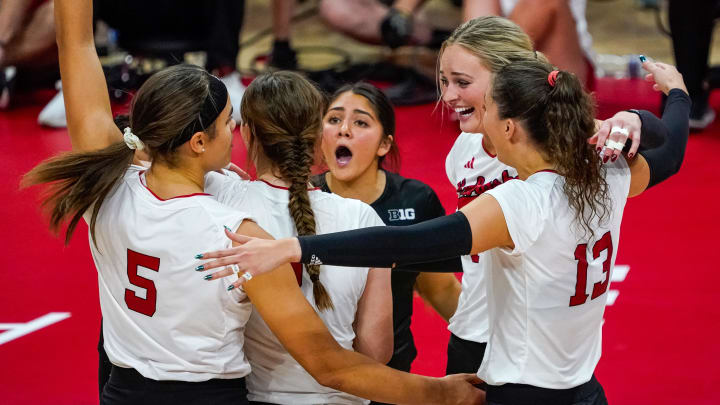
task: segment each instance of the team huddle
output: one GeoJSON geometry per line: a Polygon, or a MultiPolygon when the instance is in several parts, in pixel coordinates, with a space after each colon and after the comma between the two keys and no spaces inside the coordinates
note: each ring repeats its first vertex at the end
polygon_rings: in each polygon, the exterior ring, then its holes
{"type": "Polygon", "coordinates": [[[447,216],[430,186],[386,170],[397,153],[393,107],[381,91],[365,82],[347,85],[328,98],[302,75],[281,71],[263,74],[250,83],[240,103],[240,122],[236,123],[226,85],[200,67],[180,65],[162,70],[145,82],[134,97],[128,117],[113,119],[107,89],[93,42],[91,0],[55,0],[57,36],[72,152],[42,163],[25,176],[26,184],[49,184],[52,228],[68,223],[67,240],[81,219],[90,226],[90,247],[97,270],[102,314],[101,357],[107,356],[107,371],[101,371],[101,404],[236,404],[364,404],[373,401],[397,404],[605,404],[608,400],[593,373],[601,355],[601,324],[620,238],[620,227],[626,201],[678,172],[687,143],[690,102],[681,77],[672,65],[644,62],[656,89],[668,95],[662,119],[646,111],[623,111],[603,123],[594,119],[593,101],[575,75],[553,68],[517,25],[501,17],[479,17],[458,27],[440,49],[437,77],[443,103],[457,114],[461,132],[446,159],[447,176],[458,195],[457,211],[447,216]],[[409,328],[414,288],[449,322],[447,377],[431,378],[408,373],[417,351],[409,328]],[[236,125],[257,173],[257,181],[228,169],[236,125]],[[318,146],[328,171],[311,176],[318,146]],[[462,285],[452,273],[463,272],[462,285]]]}

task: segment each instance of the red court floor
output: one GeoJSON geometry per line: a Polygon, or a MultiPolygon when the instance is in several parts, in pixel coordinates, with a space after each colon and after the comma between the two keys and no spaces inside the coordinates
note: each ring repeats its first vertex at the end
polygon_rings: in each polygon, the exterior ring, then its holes
{"type": "MultiPolygon", "coordinates": [[[[720,233],[719,197],[720,123],[691,137],[682,171],[669,181],[628,202],[623,223],[621,243],[604,324],[603,356],[595,373],[604,386],[611,404],[720,404],[720,344],[716,343],[720,332],[720,233]]],[[[3,212],[0,245],[5,269],[0,275],[0,404],[97,404],[97,339],[100,320],[96,274],[89,252],[86,229],[83,224],[68,247],[49,232],[37,203],[38,189],[18,190],[19,177],[43,159],[70,147],[65,131],[39,128],[35,123],[41,104],[21,107],[0,114],[0,196],[0,208],[3,212]]],[[[458,132],[456,124],[433,113],[434,105],[398,108],[398,140],[402,154],[402,174],[425,181],[435,189],[449,212],[455,209],[454,190],[445,177],[444,158],[458,132]]],[[[413,327],[420,352],[413,371],[430,375],[441,375],[445,366],[445,350],[448,334],[442,321],[418,299],[413,327]]],[[[597,95],[601,118],[618,109],[635,107],[656,110],[660,99],[644,82],[600,80],[597,95]]],[[[244,165],[244,152],[239,145],[234,152],[235,161],[244,165]]],[[[51,94],[41,93],[36,96],[38,104],[46,101],[51,94]]],[[[716,108],[720,106],[720,99],[712,99],[716,108]]]]}

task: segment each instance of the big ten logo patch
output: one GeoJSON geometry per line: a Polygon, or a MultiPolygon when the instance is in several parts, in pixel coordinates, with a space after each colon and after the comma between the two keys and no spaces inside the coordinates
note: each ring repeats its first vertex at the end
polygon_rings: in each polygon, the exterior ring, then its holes
{"type": "Polygon", "coordinates": [[[408,208],[406,209],[388,209],[389,217],[389,221],[413,220],[416,218],[414,208],[408,208]]]}

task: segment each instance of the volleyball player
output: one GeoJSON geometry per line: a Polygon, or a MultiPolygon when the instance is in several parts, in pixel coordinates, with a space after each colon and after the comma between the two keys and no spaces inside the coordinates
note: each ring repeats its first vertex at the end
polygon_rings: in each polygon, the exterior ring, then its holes
{"type": "MultiPolygon", "coordinates": [[[[296,73],[282,71],[259,76],[248,87],[241,104],[241,133],[250,158],[257,170],[258,181],[238,181],[222,175],[209,176],[205,189],[226,205],[249,212],[260,226],[276,238],[338,231],[384,224],[370,207],[358,200],[341,198],[309,186],[310,171],[322,129],[324,97],[316,87],[296,73]]],[[[303,293],[337,342],[344,348],[362,353],[383,364],[391,358],[393,344],[392,297],[389,269],[364,269],[360,271],[340,267],[309,265],[295,267],[295,275],[303,293]]],[[[253,369],[248,379],[249,399],[255,403],[286,404],[360,404],[368,401],[321,385],[291,356],[265,322],[260,312],[254,312],[249,319],[245,332],[245,351],[253,369]]]]}
{"type": "MultiPolygon", "coordinates": [[[[399,155],[396,139],[395,113],[391,102],[383,92],[371,84],[361,82],[344,86],[336,91],[331,98],[324,118],[322,146],[324,160],[329,170],[313,178],[313,183],[320,186],[323,191],[332,192],[344,197],[358,199],[370,205],[386,225],[406,226],[445,215],[444,209],[432,188],[417,180],[403,177],[396,173],[399,168],[399,155]]],[[[392,285],[394,337],[394,353],[388,365],[399,370],[409,371],[417,352],[410,327],[415,289],[447,321],[455,311],[461,284],[453,274],[396,270],[392,272],[392,285]]],[[[443,268],[451,264],[445,262],[433,264],[437,268],[443,268]]],[[[455,271],[460,271],[459,264],[452,263],[455,271]]]]}
{"type": "Polygon", "coordinates": [[[228,256],[208,264],[208,268],[237,262],[243,270],[257,275],[284,261],[319,262],[343,265],[395,265],[487,251],[489,342],[478,376],[488,383],[487,400],[489,404],[606,404],[604,391],[593,375],[601,350],[601,323],[619,240],[619,229],[626,200],[669,178],[680,169],[687,141],[690,98],[675,67],[657,63],[644,63],[657,87],[669,95],[663,121],[669,128],[669,136],[661,147],[641,150],[633,159],[623,157],[605,164],[587,141],[594,131],[592,101],[573,74],[558,71],[540,60],[524,60],[509,64],[493,75],[483,106],[483,125],[500,161],[518,169],[519,179],[511,180],[488,191],[452,215],[408,227],[378,227],[332,234],[270,241],[227,234],[242,246],[202,256],[206,258],[228,256]]]}
{"type": "Polygon", "coordinates": [[[114,369],[102,395],[103,404],[245,402],[244,376],[250,371],[243,350],[243,329],[252,303],[281,342],[319,383],[361,396],[398,403],[463,403],[479,401],[479,392],[470,386],[468,376],[439,380],[398,372],[338,345],[301,292],[291,266],[249,281],[242,292],[226,282],[206,282],[200,288],[193,283],[198,275],[188,268],[183,259],[190,249],[220,243],[222,223],[249,235],[268,236],[243,213],[224,206],[204,192],[205,175],[228,164],[235,123],[227,90],[219,80],[199,68],[181,65],[163,70],[149,79],[134,98],[130,113],[130,125],[122,136],[113,123],[107,89],[92,38],[92,3],[88,0],[57,0],[55,5],[61,72],[65,85],[69,130],[74,152],[56,157],[32,170],[26,179],[27,184],[51,183],[51,191],[45,202],[51,211],[51,224],[54,229],[69,219],[66,241],[82,217],[89,223],[93,256],[98,270],[106,349],[114,369]],[[135,150],[146,150],[154,162],[148,171],[132,165],[135,150]],[[382,384],[390,379],[398,383],[392,386],[382,384]]]}

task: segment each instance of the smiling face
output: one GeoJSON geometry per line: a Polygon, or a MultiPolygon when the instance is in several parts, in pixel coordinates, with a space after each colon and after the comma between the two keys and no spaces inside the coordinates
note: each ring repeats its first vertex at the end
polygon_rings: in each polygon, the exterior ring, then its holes
{"type": "Polygon", "coordinates": [[[386,135],[374,109],[368,99],[351,91],[347,91],[339,95],[330,105],[323,120],[323,132],[321,149],[329,169],[335,178],[342,181],[352,181],[369,171],[378,169],[378,159],[389,152],[393,137],[386,135]]]}
{"type": "Polygon", "coordinates": [[[449,107],[457,112],[459,120],[462,132],[477,133],[483,132],[482,109],[484,102],[484,96],[489,84],[491,75],[490,70],[483,65],[481,59],[460,45],[450,45],[444,50],[440,62],[440,80],[442,95],[442,101],[449,107]]]}

